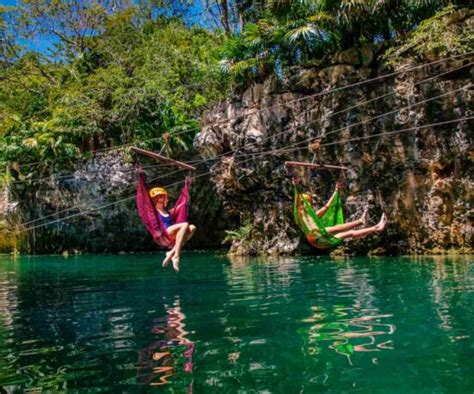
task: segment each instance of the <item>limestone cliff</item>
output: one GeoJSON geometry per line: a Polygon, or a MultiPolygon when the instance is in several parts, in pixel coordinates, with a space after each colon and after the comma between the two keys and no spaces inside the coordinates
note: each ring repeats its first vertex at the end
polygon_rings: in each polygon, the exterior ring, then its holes
{"type": "MultiPolygon", "coordinates": [[[[227,228],[233,254],[289,254],[310,249],[292,219],[293,194],[290,174],[284,166],[284,160],[312,161],[307,142],[317,138],[321,140],[316,159],[322,163],[346,165],[345,209],[347,220],[357,218],[369,203],[372,224],[379,219],[382,210],[387,212],[390,222],[386,231],[378,236],[347,243],[337,251],[351,253],[437,253],[451,250],[472,254],[473,232],[473,186],[472,159],[473,119],[473,98],[472,79],[474,71],[472,54],[363,84],[358,82],[442,59],[434,51],[415,58],[407,57],[392,70],[381,59],[387,48],[379,46],[349,50],[333,56],[330,65],[307,68],[296,67],[281,75],[275,75],[234,94],[210,110],[202,120],[202,130],[193,141],[196,151],[180,159],[212,158],[211,177],[202,176],[194,183],[190,218],[199,229],[189,246],[199,248],[220,246],[227,228]],[[422,126],[441,122],[451,122],[432,127],[422,126]],[[352,88],[332,90],[353,84],[352,88]]],[[[65,171],[45,180],[16,180],[9,185],[9,192],[0,196],[0,229],[22,223],[28,228],[48,222],[47,226],[0,239],[0,251],[18,247],[22,252],[49,253],[76,250],[86,252],[108,252],[157,250],[137,216],[133,195],[135,186],[133,165],[126,157],[115,152],[75,164],[73,171],[65,171]],[[46,220],[29,223],[38,217],[46,220]]],[[[327,171],[299,172],[304,188],[314,194],[317,204],[323,204],[332,192],[338,174],[327,171]]],[[[474,28],[473,12],[459,11],[437,24],[449,28],[445,58],[456,53],[451,47],[461,33],[465,43],[474,28]]],[[[180,180],[164,171],[149,169],[148,178],[166,175],[158,183],[165,185],[180,180]]],[[[436,29],[438,45],[445,30],[436,29]]],[[[403,58],[403,51],[395,51],[393,60],[403,58]]],[[[202,163],[199,172],[208,172],[202,163]]],[[[404,46],[391,49],[410,47],[410,40],[404,46]]]]}
{"type": "MultiPolygon", "coordinates": [[[[20,252],[29,253],[91,252],[96,253],[157,251],[157,247],[141,222],[136,209],[135,198],[136,177],[133,162],[123,151],[115,151],[108,154],[99,154],[90,160],[76,163],[74,171],[64,171],[46,179],[14,182],[10,185],[10,194],[7,200],[11,202],[16,201],[15,214],[3,210],[4,216],[10,220],[10,229],[17,223],[22,223],[17,239],[20,252]],[[38,217],[44,220],[35,221],[38,217]]],[[[216,198],[212,184],[207,177],[199,177],[192,186],[191,193],[190,220],[207,230],[198,232],[188,246],[196,248],[204,248],[221,246],[224,225],[220,200],[216,198]]],[[[169,185],[183,180],[185,173],[174,173],[169,168],[156,168],[156,162],[151,161],[144,163],[147,181],[152,185],[169,185]]],[[[178,194],[180,185],[169,189],[171,204],[178,194]]]]}
{"type": "MultiPolygon", "coordinates": [[[[213,108],[204,119],[204,126],[195,139],[195,147],[203,157],[223,155],[212,167],[214,182],[228,214],[246,231],[236,230],[231,249],[233,254],[288,253],[307,247],[292,219],[292,188],[290,175],[283,164],[285,160],[307,161],[313,159],[305,141],[312,138],[322,138],[317,158],[321,163],[347,165],[345,196],[346,217],[358,218],[367,202],[371,210],[371,222],[378,220],[382,210],[387,212],[391,223],[382,235],[344,244],[343,251],[365,253],[428,253],[451,249],[469,252],[473,239],[472,119],[428,128],[420,126],[473,116],[473,92],[471,82],[474,71],[471,55],[328,94],[314,94],[390,73],[371,48],[338,56],[336,63],[328,67],[308,69],[296,68],[286,78],[271,77],[261,84],[256,84],[213,108]],[[419,126],[416,130],[345,142],[350,139],[391,132],[419,126]],[[263,152],[297,146],[301,148],[292,151],[258,155],[263,152]],[[438,74],[443,76],[421,83],[426,79],[438,74]]],[[[304,187],[316,195],[319,204],[323,204],[332,192],[337,174],[326,171],[315,171],[303,175],[304,187]]],[[[416,60],[406,59],[395,71],[416,66],[416,60]]],[[[435,57],[418,62],[434,61],[435,57]]]]}

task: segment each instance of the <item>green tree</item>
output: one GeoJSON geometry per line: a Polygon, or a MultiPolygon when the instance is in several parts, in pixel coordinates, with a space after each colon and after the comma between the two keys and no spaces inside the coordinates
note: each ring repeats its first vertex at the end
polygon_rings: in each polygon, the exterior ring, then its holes
{"type": "MultiPolygon", "coordinates": [[[[24,16],[31,13],[33,5],[38,18],[31,18],[24,35],[56,32],[59,41],[56,45],[59,60],[33,52],[25,52],[6,67],[0,70],[0,77],[6,81],[0,89],[0,127],[3,133],[0,139],[0,164],[40,162],[35,170],[44,171],[53,167],[63,168],[80,154],[87,158],[88,152],[111,145],[152,140],[146,147],[153,148],[164,145],[169,154],[189,147],[198,128],[197,120],[204,110],[217,100],[225,97],[227,87],[226,80],[217,69],[217,50],[223,43],[224,35],[197,27],[189,27],[180,18],[148,17],[141,7],[121,3],[118,11],[112,12],[107,4],[92,3],[90,8],[62,25],[71,11],[69,2],[58,1],[59,9],[53,8],[53,3],[29,0],[24,16]],[[90,25],[87,29],[80,24],[83,19],[90,25]]],[[[32,172],[30,167],[17,167],[23,175],[32,172]]]]}
{"type": "Polygon", "coordinates": [[[467,1],[429,0],[271,0],[263,3],[263,7],[254,6],[254,19],[243,25],[242,29],[231,34],[222,52],[221,71],[230,74],[235,82],[242,83],[263,78],[271,72],[282,72],[293,65],[319,62],[323,62],[339,51],[371,44],[376,44],[404,36],[419,26],[425,20],[447,5],[456,3],[460,6],[468,6],[467,1]]]}

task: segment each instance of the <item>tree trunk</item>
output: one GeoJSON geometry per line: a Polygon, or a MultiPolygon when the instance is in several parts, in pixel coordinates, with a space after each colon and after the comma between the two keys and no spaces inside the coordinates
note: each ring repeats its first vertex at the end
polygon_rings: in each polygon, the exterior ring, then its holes
{"type": "Polygon", "coordinates": [[[230,30],[229,15],[227,0],[220,0],[221,16],[221,22],[227,36],[229,36],[231,32],[230,30]]]}

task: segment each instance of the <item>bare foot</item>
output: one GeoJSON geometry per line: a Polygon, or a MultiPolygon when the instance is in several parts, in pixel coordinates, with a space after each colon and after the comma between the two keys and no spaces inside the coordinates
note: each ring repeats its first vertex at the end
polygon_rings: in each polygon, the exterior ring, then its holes
{"type": "Polygon", "coordinates": [[[360,223],[363,225],[367,224],[368,218],[368,208],[366,207],[363,212],[360,218],[359,219],[360,223]]]}
{"type": "Polygon", "coordinates": [[[154,361],[157,361],[166,356],[168,356],[171,354],[168,352],[155,352],[154,354],[153,352],[153,357],[152,357],[154,361]]]}
{"type": "Polygon", "coordinates": [[[375,227],[375,230],[379,232],[383,231],[387,223],[387,217],[384,212],[379,222],[375,227]]]}
{"type": "Polygon", "coordinates": [[[162,265],[164,268],[168,266],[174,254],[174,250],[167,251],[165,259],[163,261],[162,265]]]}
{"type": "Polygon", "coordinates": [[[179,272],[179,268],[180,258],[179,256],[174,256],[172,257],[173,267],[176,272],[179,272]]]}

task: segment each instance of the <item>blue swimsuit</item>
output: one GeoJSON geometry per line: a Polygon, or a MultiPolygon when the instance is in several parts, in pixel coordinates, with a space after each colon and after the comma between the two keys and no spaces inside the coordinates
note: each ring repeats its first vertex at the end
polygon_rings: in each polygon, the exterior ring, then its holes
{"type": "Polygon", "coordinates": [[[157,212],[162,222],[166,229],[172,225],[174,224],[171,215],[165,216],[164,216],[159,212],[157,212]]]}

